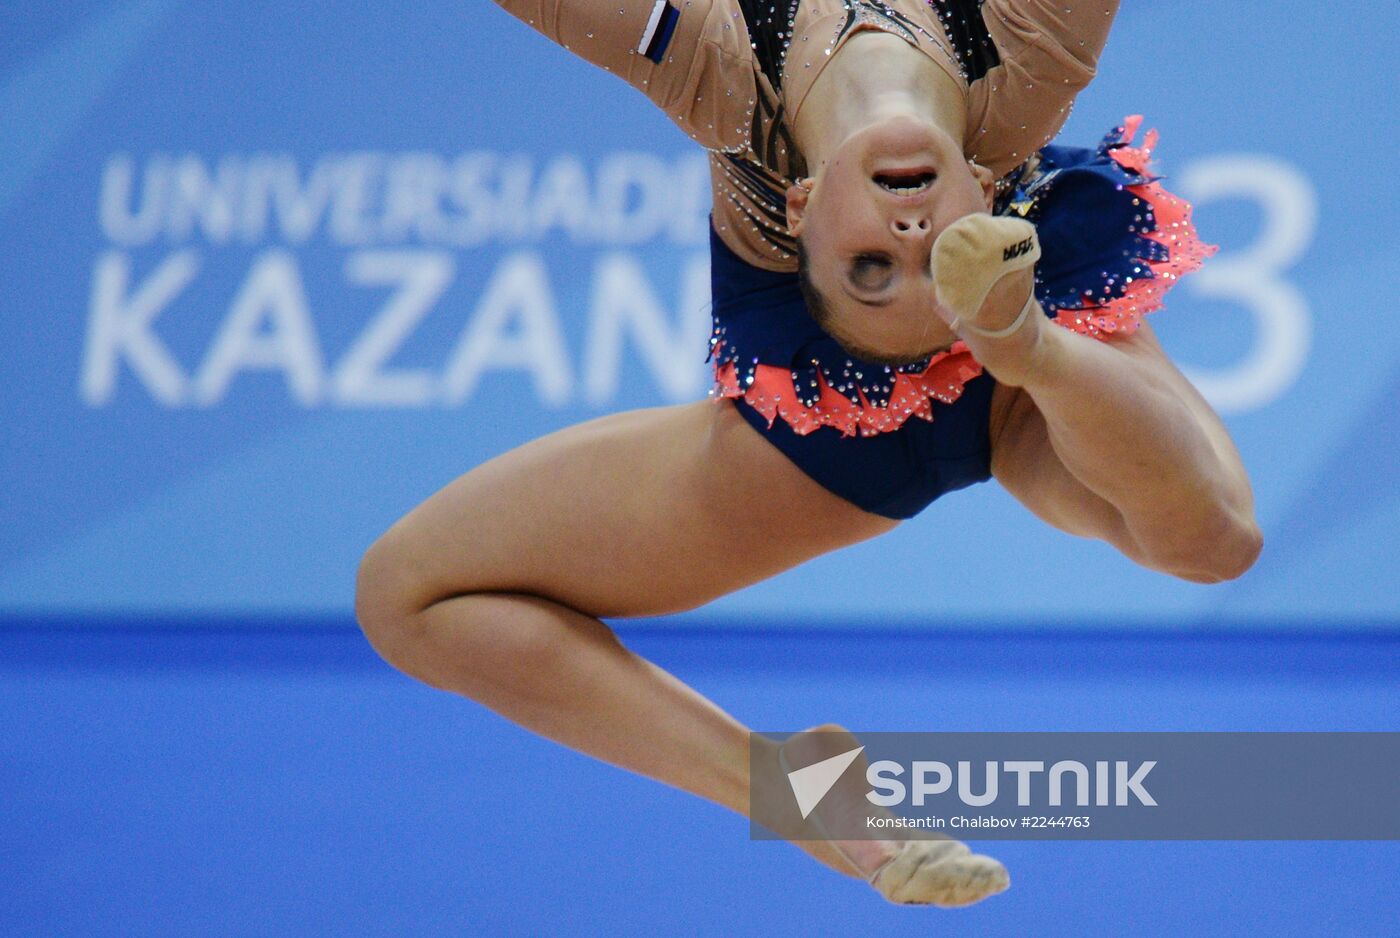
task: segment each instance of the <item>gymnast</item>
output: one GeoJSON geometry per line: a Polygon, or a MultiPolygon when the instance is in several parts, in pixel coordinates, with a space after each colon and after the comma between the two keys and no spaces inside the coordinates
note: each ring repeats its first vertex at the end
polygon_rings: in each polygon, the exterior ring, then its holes
{"type": "MultiPolygon", "coordinates": [[[[412,510],[369,548],[359,570],[355,611],[370,642],[390,664],[431,685],[458,693],[547,738],[753,817],[785,809],[750,804],[750,773],[791,762],[779,742],[757,748],[764,765],[751,766],[749,729],[671,675],[628,651],[601,620],[685,611],[838,548],[881,535],[946,493],[994,477],[1035,515],[1069,534],[1104,540],[1144,567],[1203,584],[1238,577],[1262,549],[1247,474],[1222,422],[1164,354],[1143,317],[1212,251],[1197,238],[1188,208],[1147,170],[1155,134],[1133,146],[1141,119],[1131,117],[1089,150],[1049,144],[1095,69],[1117,7],[1113,0],[578,0],[497,0],[512,14],[569,50],[629,81],[710,152],[714,198],[711,231],[715,390],[710,400],[610,415],[544,437],[472,469],[412,510]]],[[[830,842],[794,836],[803,850],[901,904],[967,905],[1007,887],[1005,868],[953,841],[830,842]]]]}

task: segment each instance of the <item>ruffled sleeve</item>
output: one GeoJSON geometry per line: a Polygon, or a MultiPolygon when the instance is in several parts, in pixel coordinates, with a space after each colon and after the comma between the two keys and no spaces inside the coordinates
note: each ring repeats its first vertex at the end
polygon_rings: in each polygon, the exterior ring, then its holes
{"type": "Polygon", "coordinates": [[[1134,331],[1143,315],[1161,309],[1165,295],[1183,276],[1194,271],[1218,249],[1202,241],[1192,220],[1190,204],[1167,190],[1148,167],[1159,136],[1149,130],[1141,146],[1132,145],[1143,119],[1136,114],[1108,133],[1095,150],[1053,146],[1042,148],[1039,165],[1011,188],[998,205],[999,212],[1019,214],[1036,224],[1043,252],[1036,271],[1038,299],[1057,323],[1087,335],[1134,331]]]}

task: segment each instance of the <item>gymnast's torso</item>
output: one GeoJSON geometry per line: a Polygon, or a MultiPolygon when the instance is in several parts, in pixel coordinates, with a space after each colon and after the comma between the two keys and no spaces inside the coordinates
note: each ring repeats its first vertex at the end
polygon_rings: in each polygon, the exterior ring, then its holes
{"type": "Polygon", "coordinates": [[[962,341],[920,360],[894,366],[860,359],[825,331],[811,315],[800,285],[796,242],[788,228],[787,193],[798,180],[813,175],[793,133],[799,113],[831,60],[853,37],[872,29],[899,39],[929,58],[966,101],[960,149],[997,181],[994,214],[1013,214],[1037,226],[1045,250],[1035,268],[1034,296],[1055,323],[1098,339],[1134,331],[1142,315],[1161,306],[1161,295],[1209,253],[1189,224],[1189,206],[1160,188],[1146,168],[1156,134],[1134,147],[1140,117],[1128,118],[1092,149],[1048,145],[1066,121],[1075,97],[1092,80],[1118,5],[1116,0],[772,0],[640,0],[497,0],[505,9],[561,46],[631,83],[710,153],[712,188],[712,359],[718,396],[730,400],[747,423],[822,487],[868,512],[896,519],[912,517],[943,494],[991,478],[998,431],[1020,399],[1018,389],[997,383],[962,341]]]}
{"type": "Polygon", "coordinates": [[[873,28],[899,37],[929,57],[965,90],[968,110],[963,153],[1003,178],[1060,131],[1077,93],[1092,80],[1117,6],[1116,0],[1095,0],[1067,5],[1059,0],[581,0],[497,0],[502,7],[566,49],[628,81],[665,112],[682,130],[710,151],[714,227],[719,237],[743,262],[771,271],[796,271],[795,243],[785,224],[785,189],[809,171],[790,129],[809,92],[834,54],[855,34],[873,28]]]}

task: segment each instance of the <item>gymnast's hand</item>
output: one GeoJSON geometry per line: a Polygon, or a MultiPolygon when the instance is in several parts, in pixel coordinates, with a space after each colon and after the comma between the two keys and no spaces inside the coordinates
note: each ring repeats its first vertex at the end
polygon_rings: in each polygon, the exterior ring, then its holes
{"type": "Polygon", "coordinates": [[[1021,219],[979,213],[967,215],[947,227],[933,244],[931,262],[936,291],[936,311],[979,361],[1003,384],[1019,387],[1033,371],[1041,332],[1048,322],[1033,294],[1034,266],[1041,252],[1034,225],[1021,219]]]}

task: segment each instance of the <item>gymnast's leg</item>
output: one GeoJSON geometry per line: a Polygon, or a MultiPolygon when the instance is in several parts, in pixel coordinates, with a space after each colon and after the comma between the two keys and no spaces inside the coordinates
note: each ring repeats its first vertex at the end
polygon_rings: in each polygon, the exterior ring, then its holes
{"type": "MultiPolygon", "coordinates": [[[[538,734],[748,815],[749,741],[747,729],[672,676],[626,650],[598,617],[653,615],[688,609],[830,550],[878,535],[896,523],[862,511],[814,484],[749,427],[727,402],[704,401],[602,418],[537,440],[466,474],[413,510],[372,546],[361,565],[356,612],[369,639],[388,662],[434,686],[463,694],[538,734]]],[[[824,862],[851,874],[853,866],[825,843],[801,844],[824,862]]],[[[858,856],[858,871],[869,876],[873,864],[858,856]]],[[[857,850],[889,849],[889,844],[865,844],[857,850]]]]}

